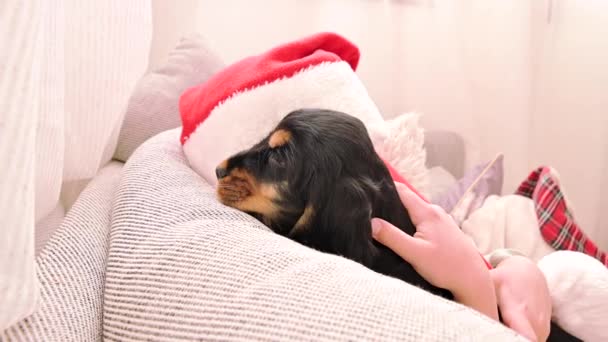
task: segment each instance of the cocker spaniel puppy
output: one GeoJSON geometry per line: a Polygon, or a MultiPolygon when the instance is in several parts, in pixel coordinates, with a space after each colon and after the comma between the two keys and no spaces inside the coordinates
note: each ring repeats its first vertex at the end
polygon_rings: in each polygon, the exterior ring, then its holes
{"type": "Polygon", "coordinates": [[[218,181],[217,194],[222,203],[250,214],[278,233],[319,251],[340,255],[360,263],[377,272],[400,279],[451,300],[453,295],[448,291],[431,285],[415,271],[413,267],[391,250],[375,241],[371,234],[371,217],[377,217],[387,220],[411,235],[417,231],[400,199],[388,169],[375,151],[367,130],[360,120],[344,113],[321,109],[301,109],[288,114],[269,135],[254,146],[230,157],[219,165],[216,170],[218,181]]]}

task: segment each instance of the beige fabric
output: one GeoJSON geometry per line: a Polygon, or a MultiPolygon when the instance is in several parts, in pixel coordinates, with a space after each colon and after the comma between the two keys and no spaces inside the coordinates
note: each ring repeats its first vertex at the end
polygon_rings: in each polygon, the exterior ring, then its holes
{"type": "Polygon", "coordinates": [[[0,333],[0,341],[46,341],[50,342],[69,341],[87,342],[101,340],[102,314],[102,298],[108,238],[113,198],[121,175],[122,163],[112,161],[108,166],[104,167],[85,189],[60,226],[37,258],[37,271],[41,286],[41,302],[34,314],[0,333]]]}
{"type": "Polygon", "coordinates": [[[166,63],[143,76],[139,81],[130,97],[124,120],[122,125],[114,158],[125,162],[137,147],[149,138],[163,131],[181,126],[181,120],[178,105],[180,96],[187,88],[202,83],[225,65],[220,60],[208,47],[203,37],[197,34],[193,34],[185,37],[180,40],[174,50],[170,52],[166,63]]]}
{"type": "Polygon", "coordinates": [[[382,276],[341,257],[319,253],[273,233],[248,215],[226,207],[217,202],[213,189],[188,167],[178,142],[179,128],[150,139],[135,152],[125,166],[115,202],[109,248],[103,311],[103,337],[107,341],[146,340],[198,340],[214,341],[260,340],[371,341],[375,340],[426,341],[500,341],[517,340],[514,333],[469,309],[433,296],[398,280],[382,276]]]}
{"type": "Polygon", "coordinates": [[[0,284],[0,332],[16,321],[30,314],[35,308],[38,297],[38,282],[35,272],[34,249],[34,208],[35,195],[34,191],[35,143],[36,126],[38,118],[38,101],[40,97],[40,85],[35,81],[40,71],[40,63],[37,55],[41,12],[36,2],[30,1],[9,0],[1,2],[0,11],[0,87],[0,284]]]}

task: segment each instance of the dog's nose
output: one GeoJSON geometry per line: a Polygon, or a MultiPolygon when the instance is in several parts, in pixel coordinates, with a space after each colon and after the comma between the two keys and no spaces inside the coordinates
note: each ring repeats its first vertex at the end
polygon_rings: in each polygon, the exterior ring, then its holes
{"type": "Polygon", "coordinates": [[[215,170],[216,176],[218,180],[219,180],[227,176],[228,174],[228,172],[226,168],[218,167],[215,170]]]}

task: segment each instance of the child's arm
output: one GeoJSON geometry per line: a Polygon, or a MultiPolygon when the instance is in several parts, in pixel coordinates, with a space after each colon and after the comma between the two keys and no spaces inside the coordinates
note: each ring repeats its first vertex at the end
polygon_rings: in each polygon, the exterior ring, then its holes
{"type": "Polygon", "coordinates": [[[417,231],[413,237],[387,222],[376,218],[372,220],[373,235],[376,240],[390,248],[413,266],[419,274],[435,286],[450,290],[454,295],[457,301],[474,309],[498,321],[497,300],[495,296],[494,284],[485,261],[481,256],[472,240],[465,235],[446,212],[440,208],[426,202],[404,185],[397,183],[397,189],[404,205],[408,211],[417,231]]]}
{"type": "Polygon", "coordinates": [[[453,290],[454,298],[457,302],[472,308],[486,315],[495,320],[498,320],[497,304],[497,299],[495,295],[495,290],[492,281],[487,282],[484,277],[480,277],[479,282],[463,290],[453,290]]]}
{"type": "Polygon", "coordinates": [[[549,289],[543,273],[533,261],[522,256],[514,255],[500,262],[490,273],[495,287],[498,304],[504,323],[511,328],[532,341],[546,341],[550,332],[552,305],[549,289]]]}

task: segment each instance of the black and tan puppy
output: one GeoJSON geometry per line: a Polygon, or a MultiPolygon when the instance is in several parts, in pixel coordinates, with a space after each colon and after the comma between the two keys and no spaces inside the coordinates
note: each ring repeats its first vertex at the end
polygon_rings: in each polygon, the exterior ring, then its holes
{"type": "Polygon", "coordinates": [[[277,233],[320,251],[340,255],[360,263],[377,272],[400,279],[446,298],[452,298],[451,292],[433,286],[425,280],[403,259],[386,247],[374,241],[371,235],[371,217],[377,217],[387,220],[411,235],[415,234],[415,229],[405,208],[401,202],[388,169],[375,151],[367,130],[360,120],[344,113],[319,109],[301,109],[288,114],[268,136],[251,148],[232,156],[218,166],[216,172],[218,179],[218,197],[222,203],[253,215],[277,233]]]}

